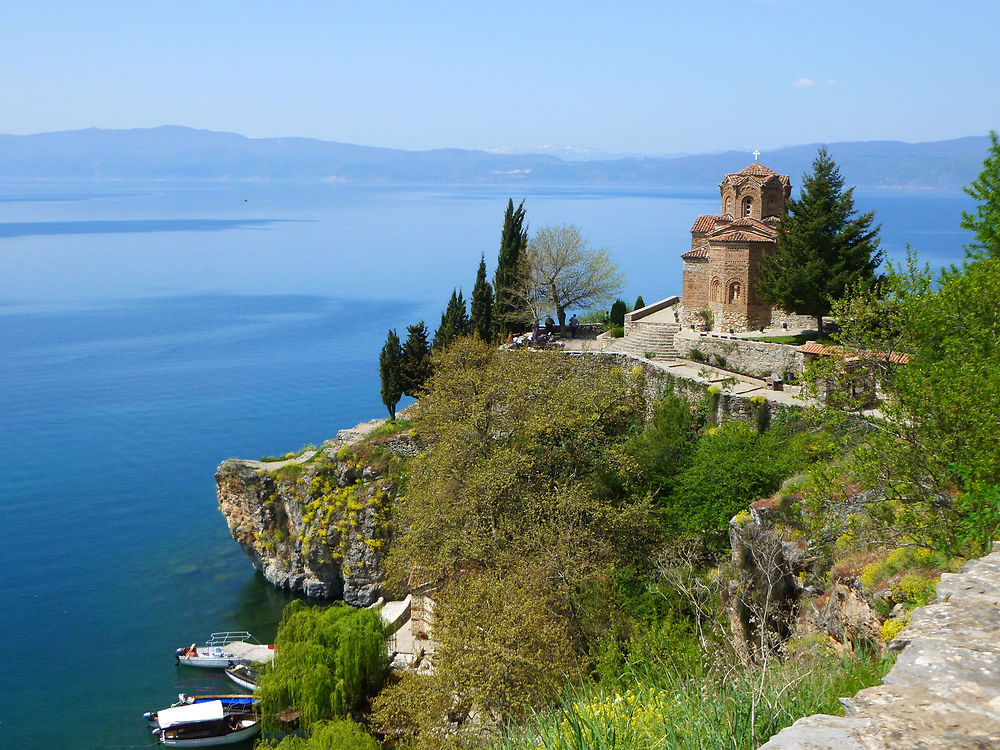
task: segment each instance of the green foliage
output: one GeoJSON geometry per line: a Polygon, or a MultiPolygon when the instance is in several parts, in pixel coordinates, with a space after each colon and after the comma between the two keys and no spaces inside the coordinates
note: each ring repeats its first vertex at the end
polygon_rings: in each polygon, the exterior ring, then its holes
{"type": "Polygon", "coordinates": [[[611,325],[617,327],[623,327],[625,315],[627,311],[627,307],[625,302],[619,298],[611,306],[609,315],[611,325]]]}
{"type": "Polygon", "coordinates": [[[807,463],[815,453],[810,448],[822,442],[822,436],[805,433],[791,435],[784,431],[772,429],[762,434],[742,422],[731,422],[705,432],[695,446],[689,463],[677,477],[667,492],[664,510],[667,523],[672,532],[680,535],[705,534],[707,539],[720,545],[724,544],[730,518],[758,499],[772,495],[784,480],[807,463]]]}
{"type": "Polygon", "coordinates": [[[624,336],[624,330],[625,330],[623,326],[612,326],[609,330],[613,338],[620,338],[624,336]]]}
{"type": "Polygon", "coordinates": [[[312,725],[306,738],[295,735],[287,735],[280,742],[261,740],[255,746],[255,750],[380,750],[380,744],[357,723],[348,719],[336,719],[317,722],[312,725]]]}
{"type": "MultiPolygon", "coordinates": [[[[996,325],[1000,284],[1000,258],[987,257],[935,274],[919,267],[912,252],[904,268],[892,267],[881,285],[863,287],[836,308],[842,331],[836,335],[845,355],[862,358],[865,372],[880,384],[885,396],[876,415],[863,417],[870,426],[865,440],[853,449],[854,469],[863,485],[875,489],[887,499],[870,513],[889,534],[904,533],[917,543],[935,548],[948,557],[986,554],[1000,528],[1000,363],[1000,328],[996,325]]],[[[813,388],[838,377],[844,363],[832,358],[812,368],[808,376],[813,388]]],[[[833,405],[856,409],[849,392],[841,391],[829,400],[833,405]]]]}
{"type": "Polygon", "coordinates": [[[692,451],[696,436],[692,429],[692,416],[688,402],[671,391],[667,391],[653,404],[653,417],[643,430],[630,438],[621,450],[625,460],[620,464],[618,482],[629,492],[663,497],[670,489],[676,476],[684,467],[692,451]]]}
{"type": "Polygon", "coordinates": [[[762,300],[793,312],[816,316],[820,332],[823,317],[829,314],[833,302],[843,297],[848,289],[872,278],[883,257],[878,245],[879,226],[873,228],[874,211],[855,217],[852,187],[844,191],[844,181],[837,166],[822,146],[812,165],[812,173],[804,175],[799,199],[788,201],[788,215],[778,225],[778,251],[763,262],[756,289],[762,300]]]}
{"type": "Polygon", "coordinates": [[[528,239],[525,218],[524,200],[515,208],[510,198],[505,213],[493,286],[495,298],[493,320],[493,324],[499,337],[504,339],[509,331],[517,332],[521,329],[517,322],[520,318],[516,290],[520,286],[522,269],[527,253],[528,239]]]}
{"type": "Polygon", "coordinates": [[[646,306],[644,301],[641,295],[638,296],[632,309],[634,310],[638,310],[646,306]]]}
{"type": "Polygon", "coordinates": [[[437,349],[446,348],[455,338],[469,334],[469,320],[464,299],[461,290],[453,290],[445,311],[443,312],[439,326],[433,337],[432,348],[437,349]]]}
{"type": "Polygon", "coordinates": [[[973,256],[1000,256],[1000,142],[996,131],[990,131],[991,145],[990,154],[984,161],[983,171],[964,191],[979,203],[974,214],[963,212],[961,226],[975,234],[976,242],[968,248],[973,256]]]}
{"type": "Polygon", "coordinates": [[[677,670],[652,662],[623,676],[621,688],[608,690],[590,683],[569,691],[552,711],[535,714],[526,726],[512,731],[494,746],[498,750],[597,750],[646,750],[653,747],[668,750],[703,750],[707,748],[754,748],[800,717],[816,713],[842,714],[839,698],[878,683],[890,666],[892,659],[873,659],[864,655],[850,654],[843,658],[819,654],[806,661],[773,662],[761,668],[677,670]]]}
{"type": "Polygon", "coordinates": [[[494,336],[493,323],[493,308],[494,304],[493,289],[486,277],[486,266],[484,256],[482,256],[473,290],[470,308],[470,331],[485,341],[492,341],[494,336]]]}
{"type": "Polygon", "coordinates": [[[403,377],[401,369],[402,348],[395,330],[390,330],[379,357],[379,369],[381,381],[380,393],[382,402],[388,409],[390,416],[390,420],[395,421],[396,406],[403,394],[403,377]]]}
{"type": "Polygon", "coordinates": [[[697,348],[692,348],[689,352],[689,358],[695,361],[702,362],[707,362],[707,357],[705,353],[701,350],[697,348]]]}
{"type": "Polygon", "coordinates": [[[423,320],[407,327],[407,338],[402,348],[400,366],[403,393],[408,396],[413,397],[417,396],[430,373],[430,348],[428,344],[428,333],[423,320]]]}
{"type": "Polygon", "coordinates": [[[286,606],[275,641],[279,656],[263,673],[259,692],[264,716],[269,717],[294,704],[301,712],[301,723],[305,728],[321,720],[344,716],[378,691],[386,659],[386,631],[379,612],[340,605],[311,607],[294,600],[286,606]]]}

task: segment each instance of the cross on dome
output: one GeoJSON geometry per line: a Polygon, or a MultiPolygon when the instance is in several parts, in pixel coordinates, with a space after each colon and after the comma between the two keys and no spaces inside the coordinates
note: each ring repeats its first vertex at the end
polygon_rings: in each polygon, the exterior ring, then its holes
{"type": "Polygon", "coordinates": [[[760,154],[759,150],[756,149],[752,152],[755,158],[755,162],[757,161],[760,154]]]}

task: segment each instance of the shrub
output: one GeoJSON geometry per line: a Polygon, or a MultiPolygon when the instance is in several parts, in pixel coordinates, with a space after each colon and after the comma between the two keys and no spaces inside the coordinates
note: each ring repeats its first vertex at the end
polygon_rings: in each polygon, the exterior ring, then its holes
{"type": "Polygon", "coordinates": [[[619,325],[615,325],[610,330],[612,337],[616,338],[620,338],[624,336],[624,327],[619,325]]]}
{"type": "Polygon", "coordinates": [[[725,357],[717,354],[713,356],[712,361],[713,365],[717,367],[724,368],[726,367],[727,361],[725,357]]]}
{"type": "Polygon", "coordinates": [[[626,303],[622,299],[617,299],[611,307],[610,310],[610,322],[612,326],[624,326],[624,320],[627,309],[626,303]]]}
{"type": "Polygon", "coordinates": [[[701,309],[695,312],[695,317],[705,326],[710,329],[714,327],[714,315],[712,311],[708,309],[701,309]]]}
{"type": "Polygon", "coordinates": [[[706,362],[707,358],[704,352],[697,348],[692,348],[689,352],[689,358],[696,361],[702,362],[706,362]]]}

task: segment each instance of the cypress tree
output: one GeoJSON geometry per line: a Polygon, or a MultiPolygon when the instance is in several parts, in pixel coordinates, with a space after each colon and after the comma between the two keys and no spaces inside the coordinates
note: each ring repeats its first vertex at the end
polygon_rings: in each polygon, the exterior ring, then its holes
{"type": "Polygon", "coordinates": [[[512,199],[509,199],[505,215],[493,287],[495,300],[494,304],[493,327],[501,338],[509,331],[516,330],[517,306],[514,290],[517,284],[521,266],[526,256],[528,240],[527,229],[524,223],[525,213],[523,199],[515,210],[512,199]]]}
{"type": "Polygon", "coordinates": [[[467,334],[469,330],[469,323],[464,299],[461,291],[453,290],[446,309],[442,314],[441,322],[434,336],[432,345],[435,350],[446,347],[458,336],[467,334]]]}
{"type": "Polygon", "coordinates": [[[403,393],[403,384],[401,368],[402,351],[396,330],[389,330],[386,341],[381,351],[379,359],[379,367],[381,382],[381,400],[388,409],[390,416],[390,421],[395,421],[396,413],[396,407],[403,393]]]}
{"type": "Polygon", "coordinates": [[[492,340],[493,334],[492,322],[493,312],[493,290],[486,278],[487,273],[484,256],[482,256],[472,294],[470,309],[470,329],[484,341],[488,342],[492,340]]]}
{"type": "Polygon", "coordinates": [[[788,311],[817,317],[818,330],[822,331],[822,318],[830,312],[833,302],[843,297],[847,289],[872,278],[883,256],[878,244],[879,225],[873,227],[874,211],[855,217],[852,188],[844,190],[844,180],[837,166],[824,148],[820,148],[812,167],[812,173],[804,175],[800,198],[788,200],[788,214],[778,225],[777,252],[764,260],[756,287],[759,299],[788,311]]]}
{"type": "Polygon", "coordinates": [[[634,305],[633,310],[637,310],[645,307],[645,303],[641,295],[639,295],[636,300],[634,305]]]}
{"type": "Polygon", "coordinates": [[[401,359],[402,389],[404,394],[411,397],[415,397],[430,374],[430,348],[428,344],[428,333],[423,321],[407,327],[408,336],[402,348],[401,359]]]}
{"type": "Polygon", "coordinates": [[[619,298],[613,304],[610,309],[610,321],[613,326],[624,326],[624,318],[627,311],[627,307],[625,302],[619,298]]]}

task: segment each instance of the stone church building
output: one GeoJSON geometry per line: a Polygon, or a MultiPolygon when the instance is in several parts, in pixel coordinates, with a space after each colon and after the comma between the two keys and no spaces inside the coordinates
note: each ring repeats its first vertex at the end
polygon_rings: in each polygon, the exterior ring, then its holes
{"type": "Polygon", "coordinates": [[[721,205],[719,215],[702,215],[697,218],[691,230],[691,249],[682,254],[683,268],[681,325],[701,324],[704,310],[711,311],[715,330],[743,332],[787,324],[795,327],[808,325],[808,316],[792,315],[763,303],[757,295],[755,287],[763,259],[776,251],[777,225],[785,215],[791,187],[788,175],[780,175],[762,164],[754,163],[738,172],[725,175],[720,185],[721,205]]]}

